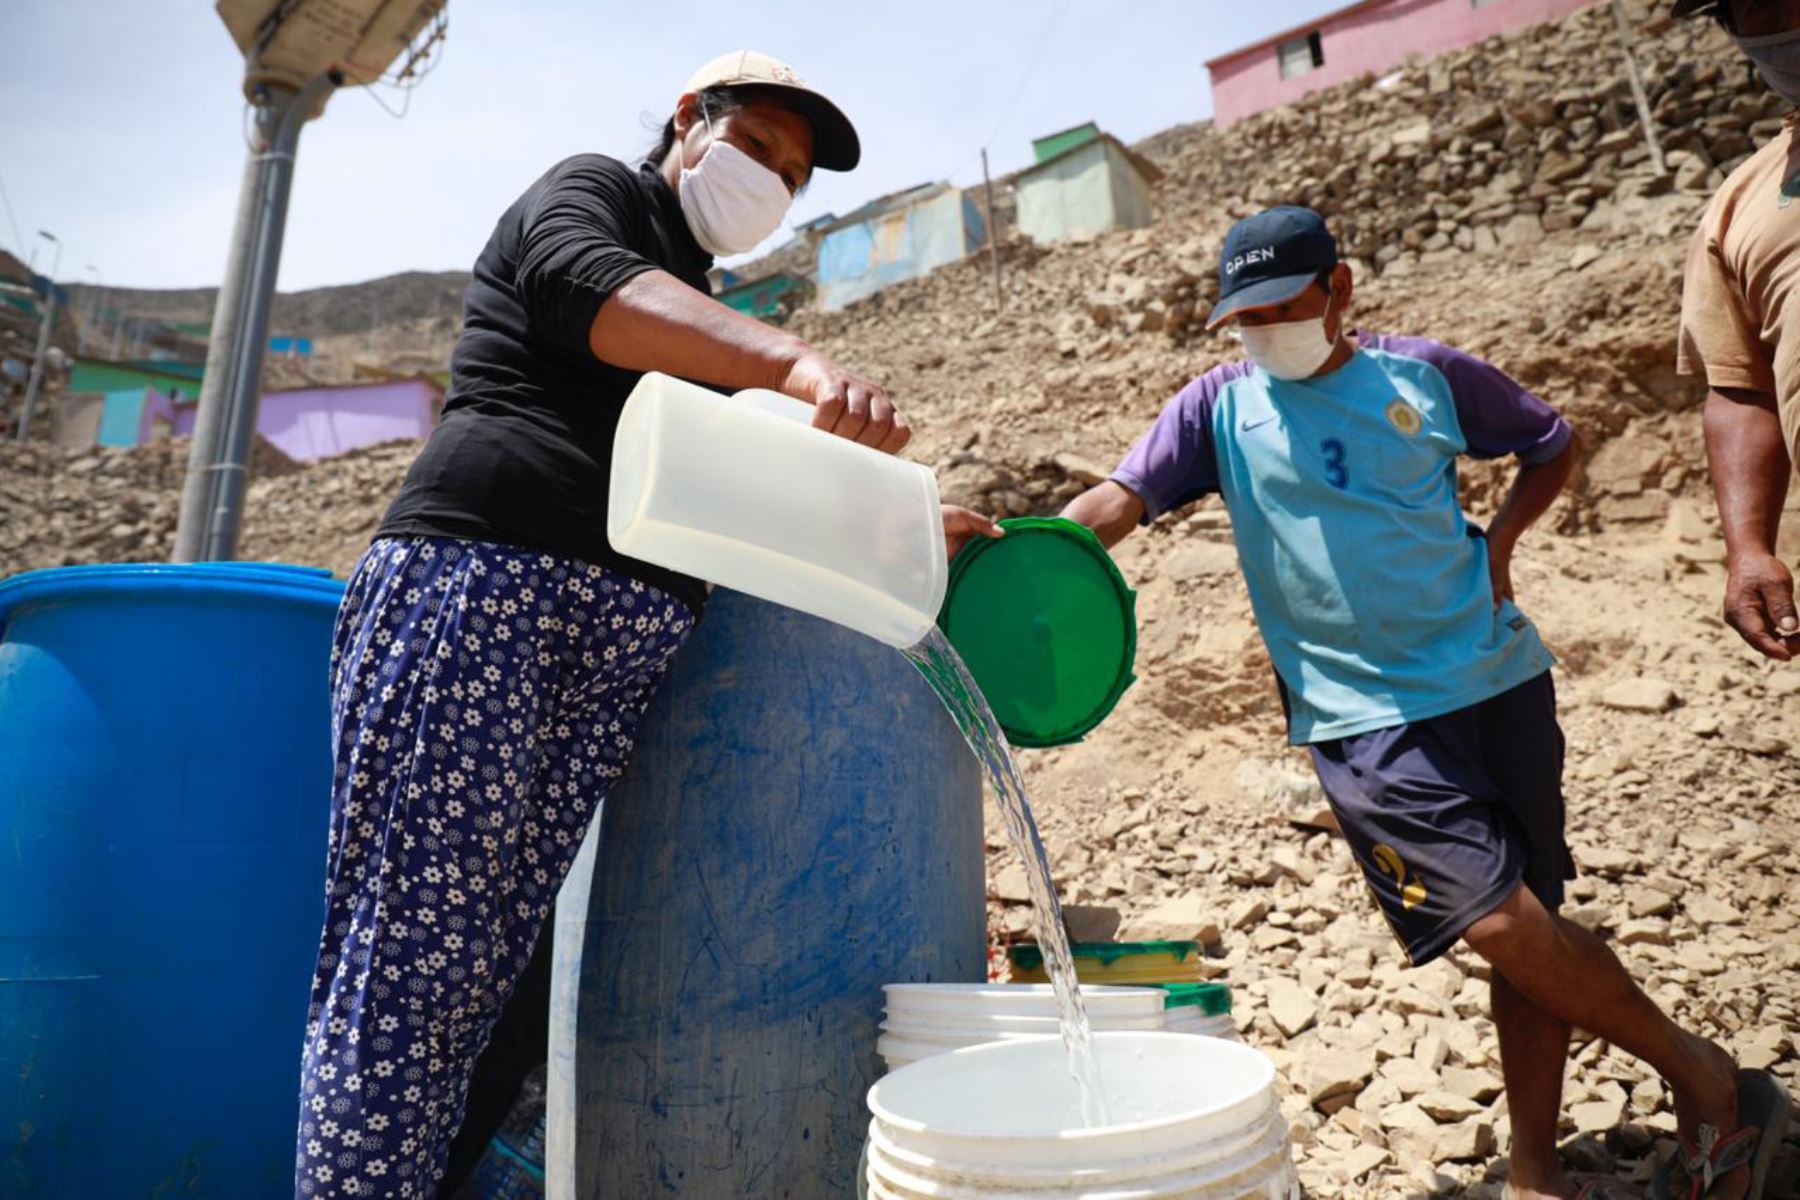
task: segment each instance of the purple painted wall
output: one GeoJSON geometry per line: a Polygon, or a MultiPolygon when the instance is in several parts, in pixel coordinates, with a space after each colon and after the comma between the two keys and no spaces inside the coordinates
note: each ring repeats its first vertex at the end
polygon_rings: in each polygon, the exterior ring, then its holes
{"type": "Polygon", "coordinates": [[[1223,127],[1258,111],[1292,102],[1307,94],[1370,73],[1382,73],[1403,63],[1410,55],[1429,57],[1496,35],[1562,16],[1591,4],[1595,0],[1491,0],[1477,8],[1473,0],[1366,0],[1208,62],[1216,125],[1223,127]],[[1277,57],[1279,43],[1317,30],[1320,34],[1324,65],[1289,79],[1281,78],[1277,57]]]}
{"type": "MultiPolygon", "coordinates": [[[[387,382],[295,389],[265,393],[260,402],[257,431],[291,458],[306,461],[337,455],[362,446],[395,439],[427,437],[432,427],[434,407],[441,401],[441,391],[429,380],[415,379],[387,382]]],[[[198,405],[172,405],[166,395],[158,394],[146,402],[140,429],[140,443],[154,438],[158,420],[167,422],[174,437],[191,435],[198,405]]]]}

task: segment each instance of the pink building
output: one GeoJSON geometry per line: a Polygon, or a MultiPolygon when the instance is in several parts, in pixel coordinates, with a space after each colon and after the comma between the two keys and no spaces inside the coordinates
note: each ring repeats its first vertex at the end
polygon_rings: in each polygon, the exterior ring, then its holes
{"type": "Polygon", "coordinates": [[[1368,74],[1379,74],[1400,65],[1410,56],[1429,57],[1564,15],[1595,0],[1362,0],[1208,62],[1216,124],[1221,128],[1259,111],[1292,102],[1309,93],[1368,74]]]}
{"type": "MultiPolygon", "coordinates": [[[[397,380],[299,388],[264,393],[260,403],[256,431],[291,458],[305,461],[334,456],[362,446],[395,439],[427,437],[435,422],[445,394],[438,384],[426,377],[397,380]]],[[[139,429],[139,443],[165,436],[189,436],[194,426],[198,404],[173,402],[164,392],[147,391],[144,398],[139,429]]]]}

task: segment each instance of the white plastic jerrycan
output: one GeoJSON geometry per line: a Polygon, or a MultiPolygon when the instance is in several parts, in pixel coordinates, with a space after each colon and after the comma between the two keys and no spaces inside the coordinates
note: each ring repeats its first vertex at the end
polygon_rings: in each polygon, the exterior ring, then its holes
{"type": "Polygon", "coordinates": [[[746,390],[729,397],[660,373],[646,373],[628,398],[617,426],[612,462],[607,531],[612,548],[623,554],[830,620],[897,647],[911,646],[931,631],[945,594],[947,567],[936,479],[930,469],[811,428],[812,406],[772,391],[746,390]]]}

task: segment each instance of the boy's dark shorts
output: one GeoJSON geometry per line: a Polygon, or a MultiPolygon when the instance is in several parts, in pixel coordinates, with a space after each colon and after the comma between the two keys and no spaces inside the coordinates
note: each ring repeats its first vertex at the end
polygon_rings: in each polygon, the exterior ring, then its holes
{"type": "Polygon", "coordinates": [[[1448,949],[1474,921],[1493,910],[1522,881],[1550,911],[1558,910],[1575,869],[1564,837],[1564,802],[1560,786],[1565,742],[1557,721],[1553,683],[1548,672],[1499,695],[1452,713],[1310,746],[1316,770],[1345,836],[1379,904],[1413,965],[1423,965],[1448,949]]]}

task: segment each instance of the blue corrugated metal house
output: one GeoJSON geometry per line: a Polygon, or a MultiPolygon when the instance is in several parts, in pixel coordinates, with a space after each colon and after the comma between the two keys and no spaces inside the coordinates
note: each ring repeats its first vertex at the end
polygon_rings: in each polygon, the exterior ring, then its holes
{"type": "Polygon", "coordinates": [[[311,339],[306,337],[276,336],[269,339],[269,353],[296,359],[310,358],[313,352],[313,344],[311,339]]]}
{"type": "Polygon", "coordinates": [[[817,293],[823,309],[840,309],[891,284],[923,275],[939,266],[961,259],[985,243],[985,228],[973,200],[961,190],[939,182],[917,187],[878,199],[830,225],[823,231],[817,250],[817,293]]]}

